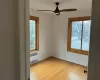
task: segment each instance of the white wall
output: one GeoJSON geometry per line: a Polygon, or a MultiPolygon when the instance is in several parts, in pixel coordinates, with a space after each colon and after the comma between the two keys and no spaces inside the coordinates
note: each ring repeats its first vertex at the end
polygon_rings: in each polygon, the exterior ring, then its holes
{"type": "Polygon", "coordinates": [[[52,37],[53,33],[52,35],[53,21],[53,19],[52,21],[53,16],[49,14],[37,12],[31,9],[30,10],[30,15],[34,16],[39,17],[39,51],[35,51],[39,54],[38,55],[30,58],[31,61],[36,58],[40,60],[41,60],[50,56],[51,54],[52,56],[52,39],[53,41],[52,37]]]}
{"type": "Polygon", "coordinates": [[[54,40],[54,55],[53,56],[66,60],[72,62],[86,66],[88,65],[88,56],[74,53],[68,52],[67,51],[67,38],[68,28],[67,30],[68,26],[68,18],[73,17],[77,17],[81,16],[79,17],[86,16],[90,16],[91,15],[91,11],[87,11],[85,12],[71,12],[64,14],[63,14],[59,16],[55,16],[54,21],[54,36],[53,34],[54,40]]]}

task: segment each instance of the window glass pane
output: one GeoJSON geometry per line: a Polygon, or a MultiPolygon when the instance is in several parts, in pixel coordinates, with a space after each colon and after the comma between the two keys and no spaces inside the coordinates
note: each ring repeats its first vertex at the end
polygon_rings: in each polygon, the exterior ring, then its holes
{"type": "Polygon", "coordinates": [[[90,30],[91,20],[86,20],[88,21],[83,21],[83,33],[82,46],[82,50],[84,50],[89,51],[89,47],[90,39],[90,30]]]}
{"type": "Polygon", "coordinates": [[[35,20],[30,20],[30,50],[32,50],[36,48],[35,45],[36,45],[35,40],[36,40],[35,33],[35,20]]]}
{"type": "Polygon", "coordinates": [[[80,49],[81,49],[81,37],[82,25],[82,21],[74,21],[76,22],[72,22],[72,30],[71,43],[71,48],[80,49]]]}

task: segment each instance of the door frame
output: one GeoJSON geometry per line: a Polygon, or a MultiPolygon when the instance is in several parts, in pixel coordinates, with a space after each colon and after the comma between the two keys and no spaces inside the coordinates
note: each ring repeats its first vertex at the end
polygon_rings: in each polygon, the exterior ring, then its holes
{"type": "Polygon", "coordinates": [[[20,52],[19,50],[20,54],[19,52],[20,56],[19,54],[20,58],[20,80],[28,80],[30,76],[30,57],[29,42],[29,0],[18,0],[18,27],[19,37],[18,35],[19,39],[19,48],[20,52]]]}
{"type": "MultiPolygon", "coordinates": [[[[19,37],[18,35],[19,39],[19,44],[20,56],[19,54],[20,58],[20,80],[28,80],[28,79],[30,76],[30,57],[29,42],[29,0],[18,0],[18,23],[19,21],[18,25],[20,26],[18,26],[19,30],[18,29],[19,33],[19,37]]],[[[95,77],[96,79],[97,80],[98,77],[100,80],[99,75],[95,74],[96,73],[100,74],[98,73],[100,73],[100,71],[96,71],[95,69],[96,69],[97,65],[95,65],[96,63],[96,59],[95,59],[96,57],[94,56],[98,56],[100,51],[100,50],[98,50],[98,54],[93,55],[92,52],[91,47],[89,52],[92,54],[90,54],[89,55],[88,73],[88,80],[94,80],[95,77]],[[93,71],[94,69],[95,71],[93,71]]],[[[93,13],[92,11],[92,19],[94,21],[93,19],[98,20],[99,20],[100,13],[99,15],[99,13],[100,5],[97,4],[100,4],[100,0],[93,0],[92,9],[93,13]],[[97,16],[96,18],[94,17],[97,16]]],[[[93,22],[92,25],[93,26],[96,24],[93,22]]],[[[92,41],[90,44],[91,46],[92,41]]],[[[98,23],[99,25],[99,22],[98,23]]]]}

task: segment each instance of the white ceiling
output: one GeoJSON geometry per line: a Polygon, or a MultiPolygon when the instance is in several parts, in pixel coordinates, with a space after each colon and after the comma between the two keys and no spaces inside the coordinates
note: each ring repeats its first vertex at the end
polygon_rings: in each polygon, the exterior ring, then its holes
{"type": "Polygon", "coordinates": [[[35,10],[54,10],[56,6],[55,5],[54,3],[58,1],[60,2],[59,8],[62,9],[72,8],[76,8],[79,10],[77,11],[84,10],[91,10],[92,2],[92,0],[30,0],[29,4],[30,2],[30,8],[34,9],[35,10]]]}

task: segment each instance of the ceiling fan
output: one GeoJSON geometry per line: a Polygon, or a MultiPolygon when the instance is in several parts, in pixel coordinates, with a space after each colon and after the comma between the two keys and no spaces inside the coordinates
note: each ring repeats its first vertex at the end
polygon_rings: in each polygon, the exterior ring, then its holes
{"type": "Polygon", "coordinates": [[[57,16],[60,15],[60,12],[66,12],[73,11],[77,11],[77,9],[75,8],[68,9],[64,9],[60,10],[58,6],[59,6],[59,4],[61,3],[57,2],[55,3],[57,7],[56,8],[54,11],[50,10],[37,10],[40,11],[50,11],[54,12],[57,16]]]}

